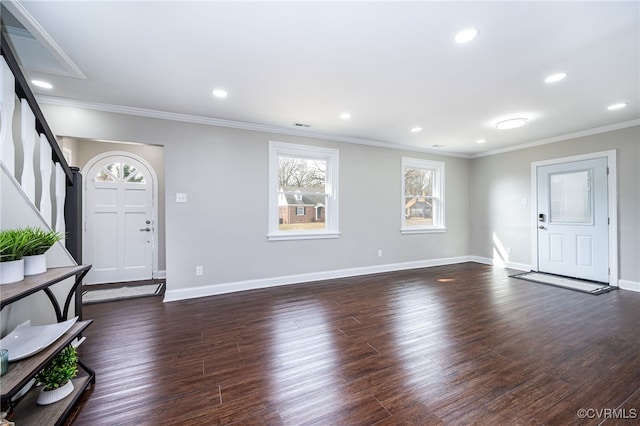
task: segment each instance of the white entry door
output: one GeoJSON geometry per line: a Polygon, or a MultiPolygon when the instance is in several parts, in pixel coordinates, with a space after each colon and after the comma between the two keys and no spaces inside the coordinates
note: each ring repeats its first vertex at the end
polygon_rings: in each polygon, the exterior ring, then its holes
{"type": "Polygon", "coordinates": [[[593,159],[538,167],[537,173],[538,227],[538,271],[602,282],[609,282],[609,254],[607,158],[593,159]]]}
{"type": "Polygon", "coordinates": [[[98,160],[87,170],[85,178],[85,235],[83,247],[83,262],[94,265],[85,278],[85,283],[90,284],[151,279],[153,270],[154,198],[153,180],[149,169],[137,159],[123,155],[113,155],[98,160]]]}

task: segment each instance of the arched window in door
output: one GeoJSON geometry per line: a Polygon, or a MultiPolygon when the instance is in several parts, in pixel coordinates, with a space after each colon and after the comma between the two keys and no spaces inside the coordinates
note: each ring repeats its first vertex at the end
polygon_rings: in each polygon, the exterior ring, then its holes
{"type": "Polygon", "coordinates": [[[142,184],[146,183],[145,176],[132,165],[125,163],[111,163],[102,167],[100,171],[98,171],[95,177],[95,182],[108,182],[121,181],[131,183],[138,183],[142,184]]]}

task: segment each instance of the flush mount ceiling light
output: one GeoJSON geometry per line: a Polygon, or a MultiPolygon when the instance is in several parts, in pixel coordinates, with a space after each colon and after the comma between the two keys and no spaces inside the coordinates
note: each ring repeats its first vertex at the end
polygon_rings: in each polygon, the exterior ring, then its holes
{"type": "Polygon", "coordinates": [[[613,104],[607,107],[608,110],[616,110],[621,109],[627,106],[627,103],[615,103],[617,104],[613,104]]]}
{"type": "Polygon", "coordinates": [[[212,92],[212,94],[216,97],[221,98],[225,98],[229,95],[228,94],[225,90],[221,89],[214,89],[212,92]]]}
{"type": "Polygon", "coordinates": [[[420,127],[412,127],[410,131],[414,133],[417,133],[422,131],[422,128],[420,127]]]}
{"type": "Polygon", "coordinates": [[[433,144],[432,147],[435,148],[442,148],[446,146],[447,145],[437,144],[433,144]]]}
{"type": "Polygon", "coordinates": [[[485,143],[486,141],[486,139],[478,139],[476,142],[476,143],[481,144],[485,143]]]}
{"type": "Polygon", "coordinates": [[[31,80],[31,83],[36,86],[42,88],[47,89],[51,89],[53,88],[52,84],[49,83],[45,81],[39,80],[31,80]]]}
{"type": "Polygon", "coordinates": [[[524,126],[524,125],[528,124],[528,119],[523,117],[519,117],[515,118],[512,118],[500,121],[495,124],[495,127],[500,130],[512,129],[524,126]]]}
{"type": "Polygon", "coordinates": [[[454,37],[455,42],[459,44],[466,43],[474,39],[478,34],[478,30],[475,28],[468,28],[456,34],[455,39],[454,37]]]}
{"type": "Polygon", "coordinates": [[[567,74],[563,72],[559,73],[553,74],[545,78],[545,83],[554,83],[563,80],[565,77],[566,79],[567,74]]]}
{"type": "Polygon", "coordinates": [[[340,113],[339,118],[343,120],[347,120],[351,118],[351,114],[346,112],[341,114],[340,113]]]}

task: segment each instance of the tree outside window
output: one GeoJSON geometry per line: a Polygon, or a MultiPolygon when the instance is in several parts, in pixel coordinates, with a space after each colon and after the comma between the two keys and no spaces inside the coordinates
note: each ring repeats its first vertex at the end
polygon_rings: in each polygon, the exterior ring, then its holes
{"type": "Polygon", "coordinates": [[[270,147],[270,197],[269,240],[313,238],[334,238],[338,236],[337,221],[337,179],[338,151],[326,148],[271,142],[270,147]]]}
{"type": "Polygon", "coordinates": [[[439,232],[444,231],[444,163],[404,157],[402,161],[402,222],[401,231],[405,233],[428,232],[439,232]]]}

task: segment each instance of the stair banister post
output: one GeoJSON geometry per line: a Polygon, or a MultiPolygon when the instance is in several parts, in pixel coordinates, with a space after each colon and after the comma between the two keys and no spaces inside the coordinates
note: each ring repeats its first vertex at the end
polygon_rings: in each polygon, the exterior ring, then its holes
{"type": "Polygon", "coordinates": [[[5,60],[3,55],[0,66],[0,153],[0,157],[11,176],[15,176],[15,150],[12,127],[15,107],[15,79],[11,70],[5,60]]]}

